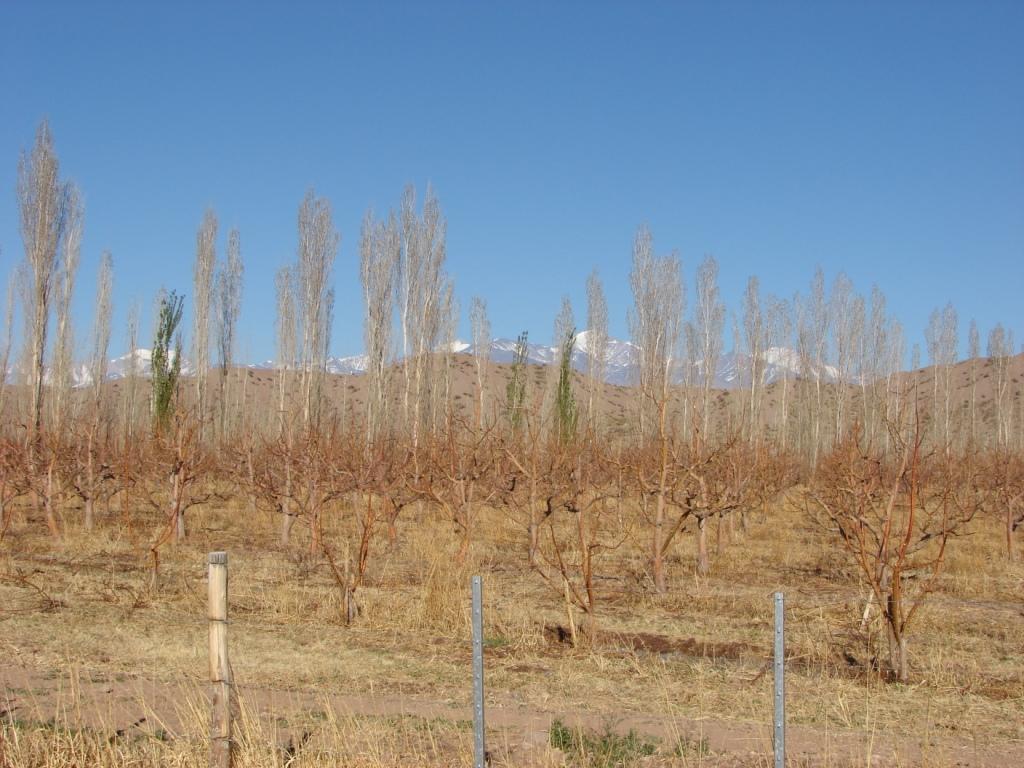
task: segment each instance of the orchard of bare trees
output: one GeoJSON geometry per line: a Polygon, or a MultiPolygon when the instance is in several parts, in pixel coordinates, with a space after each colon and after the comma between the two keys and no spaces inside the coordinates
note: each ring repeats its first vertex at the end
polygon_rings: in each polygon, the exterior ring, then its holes
{"type": "MultiPolygon", "coordinates": [[[[602,632],[603,578],[626,552],[639,561],[638,589],[658,597],[714,573],[717,557],[742,544],[754,520],[768,520],[786,505],[823,532],[869,593],[866,610],[882,617],[887,643],[886,676],[905,682],[914,676],[909,660],[917,614],[961,536],[981,526],[997,527],[1006,546],[992,557],[1015,558],[1024,521],[1024,417],[1012,330],[991,328],[983,355],[981,332],[972,321],[967,336],[952,303],[935,310],[924,334],[929,368],[905,371],[909,338],[876,286],[863,296],[843,273],[829,284],[820,270],[792,297],[764,295],[757,277],[750,277],[738,316],[725,308],[718,286],[719,266],[711,256],[699,263],[691,301],[680,254],[661,252],[647,227],[637,230],[632,255],[628,317],[635,381],[625,386],[607,384],[610,309],[596,272],[586,282],[585,336],[567,298],[556,317],[548,366],[529,363],[525,331],[509,364],[493,363],[487,301],[475,296],[467,305],[475,357],[454,353],[460,306],[446,266],[446,221],[436,192],[405,189],[392,212],[366,214],[355,247],[343,249],[330,202],[311,191],[298,203],[295,258],[277,271],[276,366],[256,373],[238,365],[239,318],[245,294],[245,235],[233,229],[222,242],[216,211],[199,212],[192,292],[186,296],[170,287],[155,298],[152,333],[133,309],[126,332],[130,365],[122,379],[107,378],[117,254],[101,255],[92,327],[74,328],[69,315],[86,219],[81,194],[62,175],[53,138],[45,122],[19,161],[17,193],[24,259],[10,277],[0,352],[0,542],[18,528],[44,525],[55,546],[73,547],[82,531],[107,531],[130,539],[159,590],[162,552],[191,537],[190,516],[198,506],[223,505],[239,522],[273,517],[281,549],[302,550],[325,564],[344,599],[343,624],[361,621],[360,592],[379,560],[427,515],[445,521],[456,561],[470,557],[494,512],[513,530],[524,579],[534,579],[564,604],[573,644],[591,641],[602,632]],[[336,281],[357,276],[364,304],[365,372],[355,377],[328,374],[336,281]],[[714,379],[727,347],[733,348],[737,385],[723,390],[714,379]]],[[[551,320],[524,317],[532,332],[551,320]]]]}

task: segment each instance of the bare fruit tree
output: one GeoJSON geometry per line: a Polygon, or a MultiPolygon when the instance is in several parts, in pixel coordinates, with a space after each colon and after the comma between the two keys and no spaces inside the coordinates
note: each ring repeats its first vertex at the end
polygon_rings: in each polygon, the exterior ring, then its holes
{"type": "Polygon", "coordinates": [[[843,549],[860,569],[882,614],[888,643],[889,672],[893,681],[909,681],[908,632],[913,620],[942,570],[948,544],[972,519],[981,503],[972,465],[924,454],[922,431],[915,424],[910,441],[904,442],[899,428],[893,430],[898,447],[895,457],[884,457],[861,450],[858,432],[854,431],[823,464],[808,495],[807,510],[818,523],[835,534],[843,549]]]}

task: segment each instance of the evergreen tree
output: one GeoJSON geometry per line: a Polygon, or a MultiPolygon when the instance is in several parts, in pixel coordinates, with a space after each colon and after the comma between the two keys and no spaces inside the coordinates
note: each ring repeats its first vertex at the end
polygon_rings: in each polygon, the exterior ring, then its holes
{"type": "Polygon", "coordinates": [[[573,328],[566,335],[561,347],[561,355],[556,397],[556,415],[559,438],[565,443],[575,438],[578,419],[578,409],[572,387],[572,371],[571,360],[576,338],[576,332],[573,328]]]}
{"type": "Polygon", "coordinates": [[[160,296],[157,323],[152,353],[152,371],[153,413],[155,430],[160,431],[166,425],[170,415],[177,388],[181,365],[182,342],[178,329],[182,318],[184,297],[178,295],[173,291],[168,295],[160,296]]]}
{"type": "Polygon", "coordinates": [[[524,331],[517,338],[515,350],[514,349],[511,375],[506,390],[506,407],[510,424],[513,430],[518,430],[522,420],[522,412],[525,404],[526,382],[525,364],[527,353],[527,338],[528,332],[524,331]]]}

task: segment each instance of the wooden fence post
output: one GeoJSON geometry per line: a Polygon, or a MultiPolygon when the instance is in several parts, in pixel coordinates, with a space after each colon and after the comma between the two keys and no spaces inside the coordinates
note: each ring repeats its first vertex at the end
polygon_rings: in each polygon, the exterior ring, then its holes
{"type": "Polygon", "coordinates": [[[233,752],[232,747],[232,676],[228,653],[227,632],[228,580],[227,552],[211,552],[208,556],[209,576],[208,580],[209,592],[208,618],[209,622],[209,657],[212,704],[210,730],[210,755],[209,764],[211,768],[231,768],[233,752]]]}

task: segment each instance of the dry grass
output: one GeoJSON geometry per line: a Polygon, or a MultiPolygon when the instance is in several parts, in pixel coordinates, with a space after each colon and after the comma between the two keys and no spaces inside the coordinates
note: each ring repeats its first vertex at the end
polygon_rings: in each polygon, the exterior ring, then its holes
{"type": "MultiPolygon", "coordinates": [[[[552,641],[544,626],[565,623],[565,604],[525,564],[525,533],[498,510],[485,510],[468,563],[456,565],[451,526],[418,508],[400,525],[397,544],[377,539],[367,585],[357,594],[363,612],[353,627],[342,626],[342,598],[323,560],[306,554],[306,531],[299,530],[294,548],[285,552],[275,544],[277,521],[233,507],[190,512],[191,540],[164,553],[159,588],[152,590],[141,543],[157,523],[139,518],[132,533],[111,523],[93,535],[71,530],[66,545],[53,545],[33,516],[12,528],[0,554],[0,673],[7,688],[1,765],[205,765],[205,553],[220,548],[231,553],[231,660],[246,703],[239,740],[241,765],[469,765],[469,575],[485,574],[488,693],[495,763],[580,761],[580,757],[552,751],[538,735],[557,717],[598,732],[609,722],[619,734],[634,726],[661,745],[645,764],[761,765],[771,709],[771,676],[766,667],[771,631],[771,592],[781,588],[788,597],[788,710],[794,759],[836,766],[879,755],[885,765],[989,764],[991,755],[1024,755],[1024,675],[1021,670],[1023,567],[1004,563],[997,523],[977,520],[970,535],[955,542],[939,590],[920,616],[911,638],[913,685],[881,683],[870,669],[882,642],[877,624],[859,627],[865,592],[854,571],[794,506],[781,505],[725,546],[707,579],[693,577],[692,539],[684,535],[669,565],[672,590],[663,597],[646,590],[642,541],[629,542],[598,564],[600,636],[595,646],[577,649],[552,641]],[[303,741],[298,759],[288,763],[287,744],[303,741]],[[675,747],[705,743],[711,751],[675,747]]],[[[327,533],[339,551],[350,533],[341,514],[327,533]]]]}

